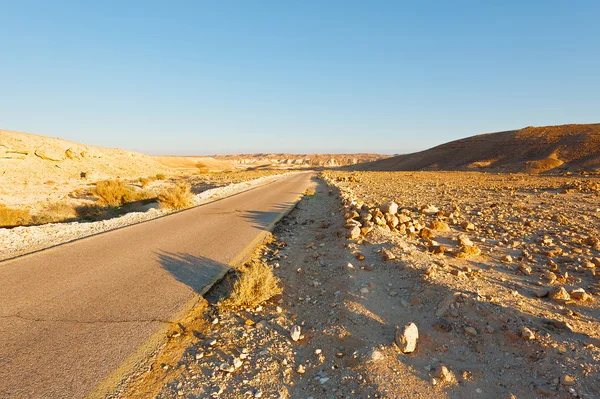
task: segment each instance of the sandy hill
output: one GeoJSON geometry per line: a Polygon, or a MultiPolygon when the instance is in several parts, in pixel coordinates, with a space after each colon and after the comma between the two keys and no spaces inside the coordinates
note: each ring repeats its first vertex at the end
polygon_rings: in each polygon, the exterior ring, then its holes
{"type": "Polygon", "coordinates": [[[146,155],[135,152],[84,145],[56,138],[12,131],[0,130],[0,204],[13,205],[33,204],[45,201],[57,202],[67,197],[72,190],[103,179],[136,179],[140,177],[154,176],[159,173],[170,174],[170,169],[146,155]]]}
{"type": "Polygon", "coordinates": [[[0,130],[0,185],[8,180],[16,179],[32,183],[44,180],[54,180],[59,181],[72,178],[80,178],[82,173],[86,173],[88,179],[113,178],[134,178],[153,175],[165,172],[169,169],[145,154],[129,151],[90,146],[55,138],[32,134],[0,130]]]}
{"type": "Polygon", "coordinates": [[[529,127],[518,130],[478,135],[454,141],[420,152],[398,156],[357,166],[353,169],[362,170],[403,171],[422,170],[479,170],[501,172],[516,172],[537,173],[587,170],[585,171],[600,171],[600,124],[572,124],[559,126],[529,127]]]}

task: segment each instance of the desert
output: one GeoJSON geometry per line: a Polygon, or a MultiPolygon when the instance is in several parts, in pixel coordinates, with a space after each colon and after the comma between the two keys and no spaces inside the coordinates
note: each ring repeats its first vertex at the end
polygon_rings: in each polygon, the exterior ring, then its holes
{"type": "Polygon", "coordinates": [[[0,95],[0,399],[600,399],[600,23],[600,2],[397,2],[182,1],[174,2],[99,1],[67,2],[33,0],[2,3],[0,95]]]}

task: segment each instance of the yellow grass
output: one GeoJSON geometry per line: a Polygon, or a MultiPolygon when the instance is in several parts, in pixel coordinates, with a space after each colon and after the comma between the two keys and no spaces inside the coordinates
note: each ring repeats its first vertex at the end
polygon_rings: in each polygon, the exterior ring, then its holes
{"type": "Polygon", "coordinates": [[[191,185],[182,181],[178,181],[176,186],[162,191],[158,196],[158,200],[159,204],[162,208],[176,210],[180,210],[188,208],[193,205],[193,195],[191,192],[191,185]]]}
{"type": "Polygon", "coordinates": [[[246,307],[255,307],[275,296],[283,292],[279,278],[273,274],[272,268],[264,263],[257,261],[253,261],[240,272],[239,276],[234,285],[233,290],[230,296],[223,304],[227,306],[237,307],[241,306],[246,307]]]}
{"type": "Polygon", "coordinates": [[[31,215],[28,210],[20,209],[7,208],[6,206],[0,204],[0,227],[14,227],[29,224],[31,223],[31,215]]]}

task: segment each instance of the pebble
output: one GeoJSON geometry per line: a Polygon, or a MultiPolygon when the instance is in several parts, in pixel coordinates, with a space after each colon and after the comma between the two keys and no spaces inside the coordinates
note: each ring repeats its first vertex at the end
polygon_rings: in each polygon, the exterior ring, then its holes
{"type": "Polygon", "coordinates": [[[296,325],[292,327],[290,334],[292,340],[296,342],[297,341],[301,339],[301,327],[297,325],[296,325]]]}
{"type": "Polygon", "coordinates": [[[416,348],[419,335],[418,329],[415,323],[409,323],[401,329],[397,328],[395,335],[395,342],[401,351],[401,352],[406,354],[414,352],[416,348]]]}

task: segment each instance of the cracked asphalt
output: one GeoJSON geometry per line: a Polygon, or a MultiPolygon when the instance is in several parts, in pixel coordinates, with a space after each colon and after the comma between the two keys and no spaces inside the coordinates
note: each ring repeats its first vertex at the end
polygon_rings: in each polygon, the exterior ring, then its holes
{"type": "Polygon", "coordinates": [[[0,398],[79,398],[98,394],[98,388],[116,370],[126,371],[123,365],[136,356],[148,355],[160,342],[152,340],[184,316],[199,299],[207,286],[230,266],[239,262],[281,215],[290,209],[309,184],[312,173],[302,173],[286,176],[276,181],[224,199],[165,217],[105,233],[0,263],[0,398]]]}

